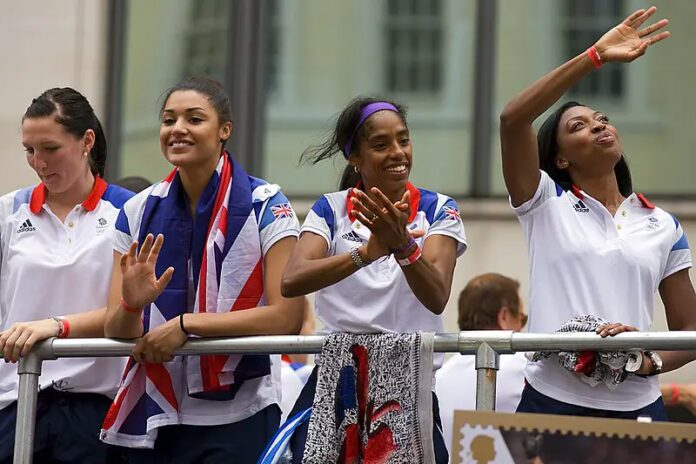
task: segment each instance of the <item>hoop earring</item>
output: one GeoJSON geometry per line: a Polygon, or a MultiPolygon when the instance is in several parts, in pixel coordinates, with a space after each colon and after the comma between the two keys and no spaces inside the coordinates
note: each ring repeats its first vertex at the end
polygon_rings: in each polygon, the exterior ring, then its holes
{"type": "Polygon", "coordinates": [[[355,173],[359,173],[360,171],[358,167],[359,166],[353,166],[353,168],[355,173]]]}

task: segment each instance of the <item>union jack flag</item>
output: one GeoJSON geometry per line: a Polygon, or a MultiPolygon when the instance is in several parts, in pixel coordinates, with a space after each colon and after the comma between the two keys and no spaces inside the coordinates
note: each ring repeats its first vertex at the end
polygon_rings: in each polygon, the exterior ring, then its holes
{"type": "Polygon", "coordinates": [[[276,219],[286,218],[290,218],[294,217],[294,213],[292,209],[288,203],[284,203],[280,204],[271,206],[271,211],[276,219]]]}
{"type": "Polygon", "coordinates": [[[450,219],[456,221],[460,221],[461,219],[459,211],[455,208],[446,206],[443,209],[448,219],[450,219]]]}
{"type": "MultiPolygon", "coordinates": [[[[187,412],[181,408],[182,398],[193,397],[200,401],[211,400],[231,401],[248,379],[262,378],[270,374],[270,358],[241,355],[204,355],[185,358],[177,357],[169,362],[159,364],[140,364],[129,361],[115,400],[105,417],[100,437],[105,443],[138,448],[154,448],[159,427],[180,424],[187,412]]],[[[263,264],[258,226],[252,201],[253,193],[249,176],[224,152],[214,174],[219,179],[213,202],[208,202],[211,220],[199,223],[193,246],[200,251],[200,265],[194,264],[192,273],[196,290],[193,313],[224,313],[265,305],[263,281],[263,264]],[[227,214],[231,205],[235,214],[227,214]]],[[[187,309],[188,293],[179,291],[190,283],[186,263],[190,258],[171,246],[162,248],[158,263],[166,266],[171,264],[180,271],[173,274],[171,284],[143,312],[143,327],[147,332],[177,317],[187,309]]],[[[140,244],[148,232],[161,231],[168,236],[184,235],[178,221],[171,221],[171,211],[182,211],[180,203],[182,185],[180,176],[175,169],[164,181],[155,185],[146,199],[137,236],[140,244]]]]}

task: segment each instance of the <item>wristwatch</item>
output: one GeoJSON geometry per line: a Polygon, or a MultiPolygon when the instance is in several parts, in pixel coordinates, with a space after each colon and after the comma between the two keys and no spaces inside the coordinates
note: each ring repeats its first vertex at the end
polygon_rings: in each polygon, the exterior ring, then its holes
{"type": "Polygon", "coordinates": [[[643,353],[651,360],[653,367],[652,371],[651,371],[650,375],[656,375],[661,373],[663,367],[663,363],[662,359],[656,352],[652,351],[644,351],[643,353]]]}

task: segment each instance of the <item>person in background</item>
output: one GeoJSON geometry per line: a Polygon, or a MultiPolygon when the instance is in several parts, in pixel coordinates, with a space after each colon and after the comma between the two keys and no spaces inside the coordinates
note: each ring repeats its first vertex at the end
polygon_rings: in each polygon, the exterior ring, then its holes
{"type": "MultiPolygon", "coordinates": [[[[463,331],[480,330],[510,330],[516,332],[521,331],[527,320],[519,293],[519,282],[515,280],[497,273],[490,273],[477,276],[470,280],[460,294],[458,302],[458,328],[463,331]]],[[[476,383],[475,356],[454,354],[436,374],[436,392],[440,402],[440,411],[445,442],[450,452],[453,438],[453,419],[455,410],[476,410],[476,383]]],[[[496,400],[496,411],[514,413],[518,405],[524,385],[524,371],[527,361],[522,353],[500,356],[500,369],[497,375],[496,400]]]]}
{"type": "MultiPolygon", "coordinates": [[[[305,354],[289,354],[287,355],[283,355],[283,361],[289,365],[289,367],[293,369],[302,381],[303,385],[307,381],[314,367],[313,359],[313,355],[305,354]]],[[[305,304],[303,324],[299,335],[311,335],[315,333],[316,329],[316,319],[314,314],[314,310],[311,303],[308,298],[305,298],[305,304]]]]}
{"type": "Polygon", "coordinates": [[[667,409],[667,414],[671,421],[696,423],[696,383],[686,383],[682,384],[674,383],[669,384],[660,384],[660,390],[662,395],[662,399],[667,409]]]}
{"type": "MultiPolygon", "coordinates": [[[[115,185],[109,185],[102,179],[107,153],[106,139],[100,123],[87,99],[76,90],[68,87],[49,89],[33,100],[22,118],[22,141],[29,166],[35,171],[41,183],[4,195],[0,200],[0,314],[1,320],[0,347],[6,363],[0,363],[0,463],[12,462],[16,423],[18,377],[15,362],[28,353],[36,342],[52,337],[102,337],[111,270],[103,264],[110,261],[112,254],[112,230],[120,208],[133,194],[115,185]]],[[[98,440],[100,426],[118,386],[125,361],[120,358],[79,358],[59,358],[43,364],[37,406],[34,462],[73,463],[105,463],[117,458],[114,450],[98,440]]]]}
{"type": "Polygon", "coordinates": [[[138,193],[150,186],[152,182],[145,178],[140,176],[129,176],[116,180],[113,184],[118,185],[134,193],[138,193]]]}
{"type": "MultiPolygon", "coordinates": [[[[309,363],[310,359],[310,355],[304,354],[284,354],[281,358],[281,372],[282,400],[280,405],[282,413],[281,419],[281,423],[284,423],[293,407],[304,385],[313,371],[314,365],[309,363]]],[[[315,331],[315,319],[313,309],[308,299],[304,297],[304,318],[300,335],[312,335],[315,331]]]]}

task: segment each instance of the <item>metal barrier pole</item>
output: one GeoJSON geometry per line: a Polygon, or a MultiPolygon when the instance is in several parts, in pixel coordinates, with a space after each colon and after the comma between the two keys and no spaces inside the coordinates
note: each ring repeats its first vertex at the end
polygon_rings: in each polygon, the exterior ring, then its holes
{"type": "Polygon", "coordinates": [[[33,350],[24,357],[19,360],[18,369],[19,379],[17,413],[15,432],[14,459],[13,464],[32,464],[33,456],[38,387],[42,366],[42,357],[39,350],[33,350]]]}
{"type": "MultiPolygon", "coordinates": [[[[456,333],[435,334],[434,352],[457,352],[476,355],[477,383],[476,410],[495,410],[496,377],[499,366],[499,354],[529,351],[556,351],[653,349],[658,350],[696,350],[696,331],[658,332],[631,332],[604,339],[593,333],[562,333],[545,334],[513,333],[509,331],[468,331],[456,333]]],[[[104,339],[49,339],[37,344],[31,352],[21,360],[18,367],[19,383],[14,463],[31,463],[34,439],[34,424],[37,404],[38,384],[42,361],[55,359],[59,357],[98,357],[129,356],[136,341],[104,339]]],[[[177,355],[252,353],[278,354],[283,353],[319,353],[326,337],[316,336],[262,336],[191,340],[176,351],[177,355]]]]}
{"type": "Polygon", "coordinates": [[[496,395],[496,379],[499,368],[499,355],[491,346],[486,343],[481,343],[477,348],[475,365],[477,372],[476,405],[476,410],[491,411],[495,411],[496,395]]]}

